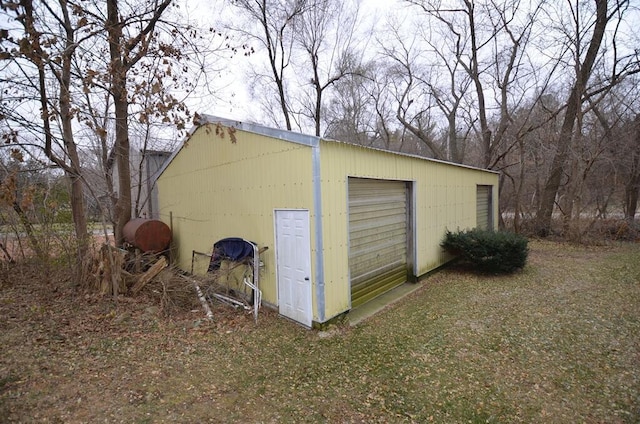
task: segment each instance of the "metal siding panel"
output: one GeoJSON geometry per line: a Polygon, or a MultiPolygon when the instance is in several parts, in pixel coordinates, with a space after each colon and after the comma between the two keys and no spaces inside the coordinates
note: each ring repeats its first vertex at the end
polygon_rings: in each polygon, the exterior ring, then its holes
{"type": "Polygon", "coordinates": [[[397,281],[406,279],[407,270],[405,266],[401,265],[386,272],[378,277],[373,284],[369,283],[352,287],[352,298],[353,296],[352,306],[355,307],[360,305],[368,301],[389,290],[389,287],[397,286],[397,281]]]}
{"type": "MultiPolygon", "coordinates": [[[[190,270],[192,250],[210,253],[214,242],[225,237],[236,236],[245,238],[270,248],[261,257],[266,266],[260,276],[264,301],[277,305],[277,292],[275,276],[274,233],[273,210],[278,208],[307,209],[314,215],[312,192],[311,147],[292,143],[237,130],[233,141],[227,132],[222,139],[212,128],[202,127],[196,130],[186,145],[158,179],[160,218],[169,225],[169,213],[173,213],[173,223],[178,266],[184,270],[190,270]]],[[[195,271],[202,274],[206,271],[207,259],[203,258],[196,263],[195,271]]],[[[312,217],[311,230],[312,256],[315,251],[314,225],[312,217]]]]}
{"type": "MultiPolygon", "coordinates": [[[[498,174],[468,167],[461,167],[439,162],[427,161],[419,158],[395,155],[358,146],[321,140],[322,155],[323,211],[325,241],[325,256],[327,318],[334,316],[348,309],[349,292],[344,290],[349,281],[344,278],[344,270],[348,265],[344,259],[348,256],[348,238],[346,231],[348,220],[346,213],[346,176],[414,181],[415,188],[414,221],[415,274],[422,275],[446,263],[452,258],[438,245],[447,229],[452,230],[474,228],[476,221],[476,188],[477,184],[493,186],[495,193],[498,182],[498,174]]],[[[497,226],[497,202],[493,202],[493,224],[497,226]]]]}
{"type": "MultiPolygon", "coordinates": [[[[451,258],[438,246],[446,229],[455,230],[475,227],[476,218],[476,185],[493,185],[493,198],[497,199],[498,174],[382,152],[342,143],[321,141],[320,175],[322,187],[321,199],[322,211],[314,211],[312,193],[311,148],[238,130],[234,144],[226,133],[224,140],[202,127],[196,131],[158,180],[160,219],[169,224],[169,211],[173,212],[174,235],[181,268],[190,269],[192,250],[209,251],[214,240],[233,235],[249,238],[264,246],[274,247],[273,208],[297,208],[310,209],[313,276],[317,256],[315,234],[316,213],[321,215],[322,223],[324,272],[325,320],[350,309],[350,301],[348,216],[347,211],[347,176],[414,181],[415,189],[415,273],[421,275],[443,264],[451,258]]],[[[276,303],[274,248],[270,249],[261,256],[266,266],[261,276],[266,302],[276,303]]],[[[493,222],[497,225],[497,202],[493,202],[493,222]]],[[[314,317],[321,315],[314,310],[314,317]]]]}
{"type": "Polygon", "coordinates": [[[325,317],[328,319],[349,309],[350,305],[350,291],[348,275],[348,240],[347,229],[348,225],[347,206],[346,176],[344,170],[349,168],[355,158],[347,154],[343,155],[337,154],[331,149],[327,149],[327,145],[321,143],[322,204],[322,211],[324,239],[324,252],[323,256],[325,272],[325,302],[326,306],[325,317]]]}

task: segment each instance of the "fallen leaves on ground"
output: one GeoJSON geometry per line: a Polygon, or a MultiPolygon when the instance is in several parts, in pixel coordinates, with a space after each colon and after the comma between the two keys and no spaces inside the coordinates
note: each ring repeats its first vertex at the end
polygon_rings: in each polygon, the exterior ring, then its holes
{"type": "Polygon", "coordinates": [[[48,270],[46,280],[36,265],[20,264],[0,269],[0,422],[244,422],[474,422],[632,423],[640,420],[640,245],[630,243],[595,248],[533,241],[528,264],[522,272],[507,276],[478,276],[463,270],[445,269],[424,280],[421,289],[353,329],[344,324],[333,329],[331,337],[320,337],[318,331],[309,331],[263,308],[256,325],[252,316],[218,304],[214,309],[215,322],[209,324],[198,307],[165,317],[149,297],[111,299],[76,289],[65,272],[48,270]]]}

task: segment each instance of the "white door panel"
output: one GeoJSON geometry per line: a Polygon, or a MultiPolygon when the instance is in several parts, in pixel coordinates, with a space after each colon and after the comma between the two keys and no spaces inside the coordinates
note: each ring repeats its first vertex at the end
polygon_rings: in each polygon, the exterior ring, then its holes
{"type": "Polygon", "coordinates": [[[278,283],[278,302],[280,314],[310,327],[312,323],[312,285],[311,278],[309,212],[305,210],[275,210],[277,275],[278,283]]]}

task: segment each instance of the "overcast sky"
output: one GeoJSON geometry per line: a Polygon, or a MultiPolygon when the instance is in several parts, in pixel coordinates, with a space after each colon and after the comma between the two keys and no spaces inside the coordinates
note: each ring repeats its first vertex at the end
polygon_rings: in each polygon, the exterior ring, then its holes
{"type": "MultiPolygon", "coordinates": [[[[250,62],[245,58],[241,56],[229,60],[220,76],[220,83],[217,92],[221,98],[215,99],[209,96],[203,97],[195,97],[189,101],[193,112],[205,113],[221,117],[245,121],[261,121],[256,115],[260,113],[259,108],[251,98],[248,85],[250,82],[247,77],[250,62]]],[[[363,28],[372,28],[384,24],[389,14],[399,12],[409,6],[400,0],[360,0],[360,13],[363,28]]],[[[217,21],[223,16],[221,12],[225,0],[208,1],[204,0],[200,2],[187,1],[185,6],[190,17],[196,17],[200,22],[215,26],[220,25],[217,21]]],[[[254,59],[263,58],[264,52],[258,52],[254,59]]]]}
{"type": "MultiPolygon", "coordinates": [[[[210,96],[195,97],[189,101],[192,112],[206,113],[232,119],[256,121],[266,123],[260,116],[260,108],[250,96],[248,88],[252,81],[247,75],[250,61],[266,60],[265,52],[259,50],[249,60],[241,55],[222,63],[222,71],[215,91],[218,98],[210,96]]],[[[414,33],[411,20],[417,16],[415,7],[409,6],[405,0],[360,0],[360,17],[362,31],[375,30],[380,35],[392,14],[403,23],[399,26],[406,31],[405,35],[410,38],[414,33]]],[[[223,8],[223,4],[229,2],[224,0],[197,0],[201,3],[185,0],[190,17],[196,16],[201,22],[218,27],[223,26],[222,22],[237,22],[237,18],[229,14],[229,8],[223,8]]],[[[566,45],[555,43],[544,45],[544,34],[539,34],[527,48],[527,58],[532,60],[536,69],[541,69],[549,63],[556,61],[560,49],[566,49],[566,45]]],[[[553,15],[546,32],[558,31],[564,27],[563,21],[570,18],[563,14],[567,4],[559,0],[547,3],[552,11],[556,6],[558,15],[553,15]]],[[[629,28],[628,39],[637,40],[637,28],[629,28]]],[[[523,16],[527,15],[531,2],[521,2],[523,16]]],[[[377,49],[375,40],[369,39],[369,47],[365,51],[373,52],[377,49]]],[[[553,77],[561,82],[567,76],[558,71],[553,77]]],[[[634,21],[633,15],[626,17],[628,23],[634,21]]],[[[418,60],[427,56],[419,54],[415,56],[418,60]]],[[[640,12],[636,9],[634,14],[637,18],[640,12]]],[[[549,19],[549,14],[544,18],[540,15],[539,19],[549,19]]],[[[589,1],[589,6],[586,10],[593,6],[589,1]]],[[[533,83],[532,90],[537,87],[533,83]]]]}

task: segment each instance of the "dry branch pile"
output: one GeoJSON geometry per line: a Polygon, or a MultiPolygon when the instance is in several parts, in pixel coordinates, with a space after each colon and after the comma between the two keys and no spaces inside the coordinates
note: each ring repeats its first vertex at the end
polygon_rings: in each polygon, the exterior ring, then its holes
{"type": "Polygon", "coordinates": [[[156,303],[160,305],[162,312],[166,315],[170,315],[175,312],[192,309],[198,302],[192,285],[185,281],[177,269],[169,267],[166,257],[161,255],[142,254],[137,251],[129,251],[105,244],[100,249],[91,261],[89,273],[92,288],[103,294],[116,297],[120,295],[141,296],[148,296],[156,303]]]}
{"type": "Polygon", "coordinates": [[[117,297],[121,295],[146,297],[159,306],[165,316],[187,311],[204,308],[207,316],[212,319],[211,311],[206,312],[209,306],[204,304],[216,299],[214,294],[237,299],[237,303],[231,306],[246,306],[245,310],[249,309],[251,297],[242,283],[244,272],[240,267],[226,264],[219,270],[204,276],[186,275],[178,269],[169,265],[165,255],[142,254],[138,251],[120,249],[105,243],[96,253],[90,263],[88,271],[91,289],[105,295],[117,297]]]}

